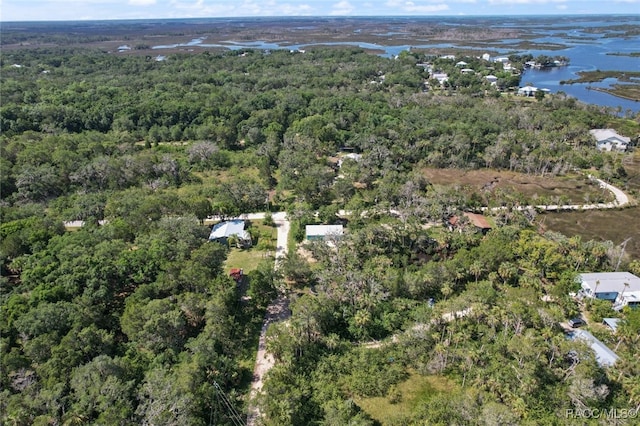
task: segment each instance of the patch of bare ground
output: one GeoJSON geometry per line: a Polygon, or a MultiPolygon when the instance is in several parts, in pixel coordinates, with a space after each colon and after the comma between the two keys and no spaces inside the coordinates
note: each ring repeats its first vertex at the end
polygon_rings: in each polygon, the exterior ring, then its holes
{"type": "Polygon", "coordinates": [[[297,254],[299,255],[308,262],[311,263],[316,263],[317,261],[313,256],[313,255],[310,250],[309,250],[302,245],[300,245],[297,250],[297,254]]]}

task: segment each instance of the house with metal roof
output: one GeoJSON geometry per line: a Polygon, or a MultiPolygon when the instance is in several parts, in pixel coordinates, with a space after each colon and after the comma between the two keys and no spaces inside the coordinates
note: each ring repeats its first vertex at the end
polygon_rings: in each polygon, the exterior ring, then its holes
{"type": "Polygon", "coordinates": [[[520,88],[519,87],[517,94],[521,96],[533,97],[538,90],[540,90],[536,87],[530,86],[525,86],[520,88]]]}
{"type": "Polygon", "coordinates": [[[306,225],[305,233],[305,237],[307,241],[322,240],[327,240],[331,238],[339,238],[344,234],[344,230],[342,225],[306,225]]]}
{"type": "Polygon", "coordinates": [[[629,272],[602,272],[598,273],[585,273],[579,274],[578,278],[580,282],[582,290],[582,294],[587,297],[607,300],[614,302],[620,297],[624,298],[625,294],[635,294],[635,292],[640,292],[640,278],[629,272]]]}
{"type": "Polygon", "coordinates": [[[631,138],[620,135],[613,129],[594,129],[589,131],[596,141],[596,146],[599,151],[626,151],[631,141],[631,138]]]}
{"type": "Polygon", "coordinates": [[[209,237],[209,241],[216,241],[225,244],[227,244],[229,238],[233,236],[237,238],[239,246],[246,247],[251,246],[251,236],[245,228],[245,220],[236,219],[219,223],[213,226],[209,237]]]}
{"type": "MultiPolygon", "coordinates": [[[[462,216],[479,231],[485,234],[492,228],[487,219],[484,215],[468,212],[464,212],[462,216]]],[[[452,216],[448,221],[449,229],[452,231],[456,229],[461,230],[463,226],[460,216],[452,216]]]]}
{"type": "Polygon", "coordinates": [[[596,360],[600,366],[606,367],[615,364],[619,357],[601,341],[586,330],[577,330],[569,334],[569,338],[573,340],[575,339],[579,339],[583,341],[591,347],[595,354],[596,360]]]}
{"type": "Polygon", "coordinates": [[[607,325],[612,331],[616,332],[617,330],[618,325],[620,321],[620,318],[603,318],[603,324],[607,325]]]}

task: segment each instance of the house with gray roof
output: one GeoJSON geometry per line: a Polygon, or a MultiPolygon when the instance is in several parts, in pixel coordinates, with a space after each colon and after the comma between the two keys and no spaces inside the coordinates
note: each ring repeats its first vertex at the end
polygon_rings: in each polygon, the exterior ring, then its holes
{"type": "Polygon", "coordinates": [[[238,241],[238,245],[242,247],[250,247],[252,242],[251,237],[247,230],[245,228],[245,220],[236,219],[219,223],[213,226],[209,237],[209,241],[216,241],[227,245],[229,237],[235,236],[238,241]]]}
{"type": "Polygon", "coordinates": [[[597,273],[585,273],[579,274],[578,278],[582,289],[581,293],[587,297],[608,300],[613,302],[620,297],[624,298],[625,294],[634,294],[640,291],[640,278],[629,272],[601,272],[597,273]]]}
{"type": "Polygon", "coordinates": [[[620,135],[613,129],[594,129],[589,131],[596,141],[597,150],[610,152],[611,151],[618,151],[623,152],[627,150],[631,140],[631,138],[620,135]]]}
{"type": "Polygon", "coordinates": [[[310,241],[319,240],[329,240],[332,238],[339,238],[343,235],[344,231],[342,225],[306,225],[305,234],[306,240],[310,241]]]}
{"type": "Polygon", "coordinates": [[[619,357],[601,341],[586,330],[577,330],[568,335],[571,340],[578,339],[584,341],[594,351],[596,360],[599,365],[603,367],[613,366],[619,357]]]}

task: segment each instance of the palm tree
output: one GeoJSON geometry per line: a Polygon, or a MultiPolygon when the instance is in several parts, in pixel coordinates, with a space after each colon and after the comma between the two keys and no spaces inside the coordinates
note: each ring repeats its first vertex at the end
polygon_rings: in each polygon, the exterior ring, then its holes
{"type": "Polygon", "coordinates": [[[484,268],[483,264],[479,261],[474,261],[469,267],[470,272],[475,276],[475,280],[476,284],[477,284],[479,277],[485,269],[484,268]]]}
{"type": "Polygon", "coordinates": [[[630,284],[626,282],[622,285],[624,286],[623,290],[620,294],[619,297],[621,301],[622,303],[624,299],[624,294],[626,290],[630,285],[630,284]]]}

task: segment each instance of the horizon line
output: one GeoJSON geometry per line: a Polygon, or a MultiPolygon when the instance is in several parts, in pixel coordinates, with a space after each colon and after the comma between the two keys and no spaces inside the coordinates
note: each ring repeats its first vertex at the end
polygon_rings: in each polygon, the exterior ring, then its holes
{"type": "Polygon", "coordinates": [[[0,24],[15,23],[27,24],[36,23],[66,23],[89,22],[112,22],[135,21],[160,21],[224,19],[224,20],[247,19],[271,19],[306,18],[314,19],[323,18],[340,19],[385,18],[498,18],[535,18],[561,16],[566,17],[570,16],[577,17],[595,17],[599,16],[610,17],[615,16],[636,17],[640,18],[640,14],[615,12],[610,13],[602,12],[596,13],[548,13],[532,14],[528,13],[516,14],[443,14],[417,15],[278,15],[280,16],[273,15],[259,16],[255,15],[237,16],[207,16],[163,17],[135,18],[75,19],[71,20],[67,19],[9,20],[4,20],[0,18],[0,24]]]}

